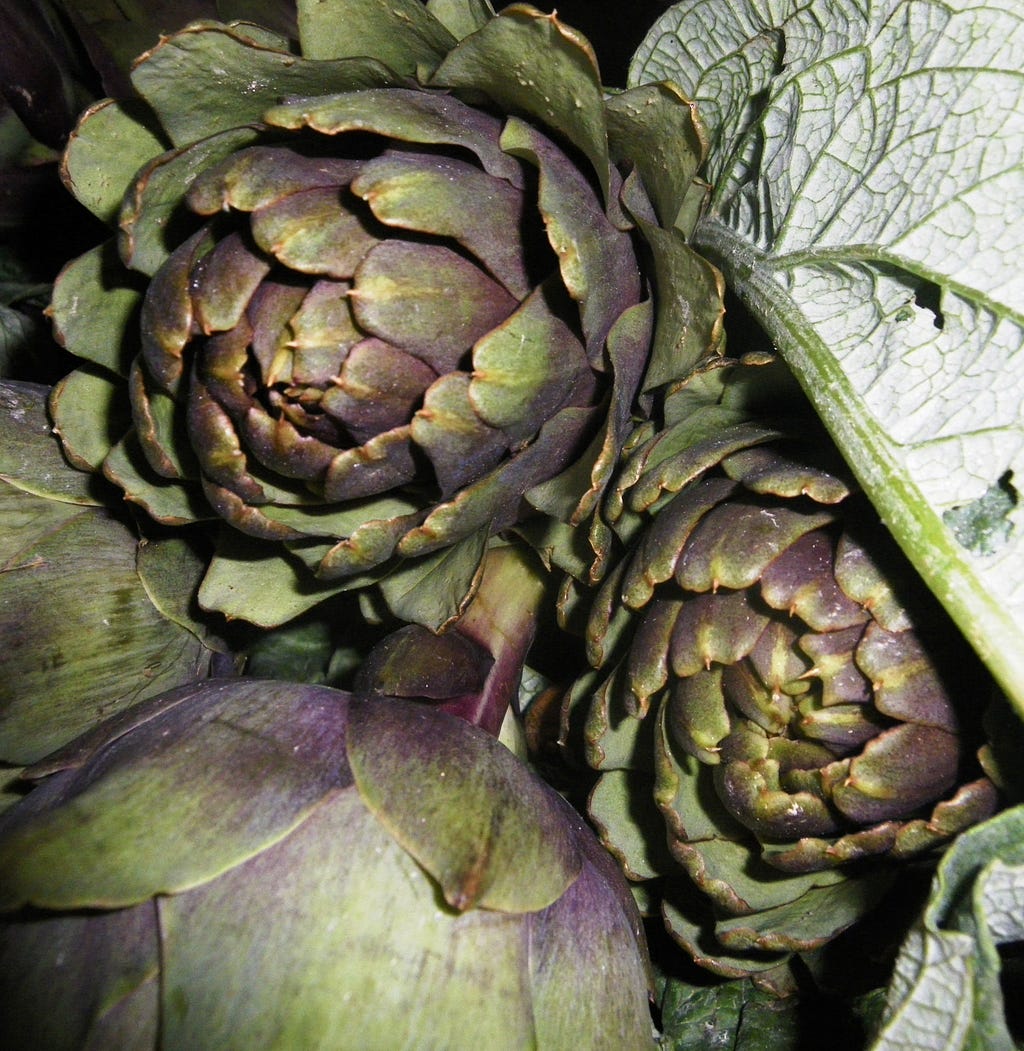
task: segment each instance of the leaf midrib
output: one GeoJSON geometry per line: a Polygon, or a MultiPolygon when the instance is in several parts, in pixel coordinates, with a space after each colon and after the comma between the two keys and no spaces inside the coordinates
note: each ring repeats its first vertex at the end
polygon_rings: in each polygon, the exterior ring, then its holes
{"type": "Polygon", "coordinates": [[[783,355],[881,517],[927,585],[932,589],[1006,692],[1020,715],[1024,719],[1024,652],[1015,620],[981,580],[976,562],[959,544],[896,459],[897,445],[876,427],[848,378],[793,299],[775,278],[773,261],[753,247],[722,220],[708,216],[697,229],[693,245],[722,269],[730,286],[761,321],[772,340],[782,348],[783,355]]]}

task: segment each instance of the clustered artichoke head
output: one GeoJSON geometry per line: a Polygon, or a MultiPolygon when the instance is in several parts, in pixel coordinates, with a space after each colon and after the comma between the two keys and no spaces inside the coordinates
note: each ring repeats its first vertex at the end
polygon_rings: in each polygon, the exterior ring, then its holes
{"type": "Polygon", "coordinates": [[[718,339],[718,274],[689,249],[673,223],[693,205],[702,140],[691,106],[669,85],[646,86],[605,98],[590,45],[552,17],[520,4],[488,18],[481,4],[442,4],[438,17],[416,0],[383,5],[351,0],[335,4],[298,3],[301,57],[281,37],[251,24],[194,23],[142,55],[131,74],[137,98],[92,106],[74,134],[63,163],[67,184],[96,213],[117,223],[119,238],[70,264],[56,286],[52,311],[59,339],[89,363],[55,390],[51,411],[73,462],[102,472],[160,522],[224,521],[229,526],[201,595],[204,606],[269,625],[281,623],[332,591],[387,579],[395,602],[415,591],[393,568],[426,576],[441,563],[450,600],[443,611],[402,608],[403,617],[437,625],[464,605],[488,539],[540,508],[563,517],[586,514],[607,478],[645,387],[668,379],[658,361],[683,369],[718,339]],[[660,302],[656,344],[650,272],[689,273],[695,308],[660,302]]]}
{"type": "Polygon", "coordinates": [[[828,457],[828,441],[809,426],[795,438],[761,423],[716,415],[702,434],[699,413],[677,428],[670,427],[633,450],[612,490],[607,513],[629,537],[629,547],[608,575],[592,604],[586,629],[589,658],[597,670],[577,681],[567,700],[563,721],[566,740],[582,741],[589,764],[601,773],[588,805],[605,842],[636,881],[663,877],[661,909],[670,931],[702,964],[728,976],[772,969],[791,952],[818,947],[862,916],[888,883],[894,862],[928,851],[995,811],[997,790],[981,771],[975,752],[986,681],[959,634],[902,599],[917,581],[868,504],[828,457]]]}
{"type": "Polygon", "coordinates": [[[646,949],[639,915],[619,869],[575,811],[489,734],[430,706],[400,701],[362,702],[329,687],[235,678],[204,682],[172,691],[116,716],[27,772],[38,784],[0,820],[0,1039],[3,1046],[53,1051],[224,1048],[388,1049],[398,1047],[653,1048],[646,949]]]}

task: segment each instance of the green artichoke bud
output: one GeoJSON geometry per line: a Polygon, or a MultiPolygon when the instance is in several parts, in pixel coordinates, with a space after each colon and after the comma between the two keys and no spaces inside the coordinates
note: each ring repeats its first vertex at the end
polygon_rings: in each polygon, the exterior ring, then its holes
{"type": "Polygon", "coordinates": [[[572,808],[491,736],[455,717],[413,702],[362,702],[329,687],[233,678],[175,690],[118,716],[27,772],[39,784],[0,819],[0,982],[4,1046],[82,1049],[497,1047],[653,1049],[646,951],[639,917],[622,874],[572,808]]]}
{"type": "Polygon", "coordinates": [[[206,674],[213,660],[231,662],[224,643],[192,613],[193,596],[207,557],[185,537],[167,536],[155,526],[141,536],[131,520],[100,505],[90,491],[92,478],[67,466],[46,415],[47,388],[33,384],[0,382],[0,617],[0,648],[5,672],[0,680],[0,762],[19,764],[34,762],[120,709],[206,674]]]}
{"type": "Polygon", "coordinates": [[[52,412],[74,462],[102,471],[160,522],[221,521],[227,525],[200,599],[205,606],[266,625],[280,624],[337,590],[377,583],[401,618],[437,627],[465,606],[489,538],[539,510],[565,519],[586,514],[605,483],[647,386],[664,382],[716,344],[720,310],[718,273],[690,250],[673,223],[693,212],[702,141],[691,107],[670,85],[647,86],[605,99],[588,42],[549,16],[520,5],[487,19],[478,3],[439,7],[461,39],[416,0],[388,4],[299,3],[300,57],[280,37],[248,24],[195,23],[142,55],[131,74],[138,99],[97,103],[82,119],[64,158],[67,185],[98,214],[117,221],[119,238],[69,265],[56,286],[51,313],[66,348],[91,362],[55,394],[52,412]],[[95,432],[111,433],[103,413],[83,422],[81,408],[98,382],[129,392],[131,427],[105,448],[95,432]],[[667,292],[659,306],[656,342],[649,270],[671,288],[682,273],[697,306],[682,311],[667,292]],[[441,608],[418,609],[408,596],[432,590],[413,585],[427,575],[444,578],[451,596],[441,608]]]}
{"type": "Polygon", "coordinates": [[[977,763],[978,729],[961,728],[960,717],[980,721],[987,680],[956,630],[907,596],[917,581],[883,527],[841,468],[828,465],[827,441],[808,426],[799,440],[751,420],[722,420],[708,438],[682,443],[672,426],[634,450],[615,489],[621,523],[631,543],[596,595],[586,628],[589,657],[597,671],[576,682],[565,709],[566,738],[583,737],[588,763],[601,772],[589,807],[606,843],[636,880],[665,876],[662,910],[669,929],[699,962],[730,976],[771,968],[789,952],[820,946],[859,917],[878,898],[899,860],[922,854],[995,811],[996,791],[977,763]]]}

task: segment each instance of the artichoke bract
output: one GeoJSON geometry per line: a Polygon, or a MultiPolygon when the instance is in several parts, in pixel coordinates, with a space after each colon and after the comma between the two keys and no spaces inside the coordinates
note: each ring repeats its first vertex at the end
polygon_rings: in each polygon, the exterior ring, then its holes
{"type": "Polygon", "coordinates": [[[791,952],[819,947],[859,918],[889,885],[897,861],[922,854],[995,812],[998,794],[978,762],[981,714],[988,701],[984,677],[965,642],[937,611],[905,599],[915,580],[898,549],[810,422],[799,435],[716,412],[705,429],[697,412],[682,425],[691,440],[679,442],[671,427],[634,449],[622,470],[609,516],[618,518],[631,542],[593,600],[586,629],[592,672],[576,682],[565,703],[563,735],[582,742],[589,764],[601,772],[588,806],[605,842],[635,880],[662,879],[661,909],[669,929],[700,963],[729,976],[771,970],[791,952]]]}
{"type": "Polygon", "coordinates": [[[673,224],[692,207],[703,140],[691,106],[667,84],[604,97],[590,44],[552,17],[520,5],[488,18],[478,3],[443,6],[452,30],[415,0],[388,5],[343,2],[298,4],[302,56],[269,31],[247,24],[194,23],[142,55],[131,74],[137,99],[101,102],[84,114],[63,161],[67,185],[99,215],[118,224],[118,238],[70,264],[57,284],[51,309],[60,340],[89,363],[56,391],[51,410],[73,462],[102,472],[161,522],[223,521],[227,527],[201,596],[204,606],[267,625],[280,624],[331,592],[387,580],[384,598],[406,602],[399,615],[436,627],[464,606],[489,538],[536,512],[583,516],[599,494],[646,389],[710,350],[717,339],[719,275],[691,251],[673,224]],[[96,436],[106,422],[65,422],[65,405],[80,405],[98,375],[130,399],[131,428],[98,456],[96,436]],[[652,274],[685,272],[698,307],[681,313],[670,300],[652,305],[652,274]],[[407,574],[444,576],[452,596],[443,610],[416,608],[407,574]]]}
{"type": "Polygon", "coordinates": [[[34,762],[116,711],[206,674],[212,663],[232,664],[227,645],[191,614],[192,598],[204,569],[204,553],[192,546],[189,539],[152,528],[149,536],[139,533],[130,517],[105,507],[91,491],[92,477],[70,468],[63,459],[45,410],[48,388],[37,384],[0,380],[0,511],[4,525],[0,539],[0,643],[4,672],[0,684],[0,762],[20,765],[34,762]]]}
{"type": "Polygon", "coordinates": [[[351,684],[354,695],[361,697],[398,697],[432,704],[498,736],[509,712],[517,707],[526,659],[535,637],[538,610],[547,596],[546,577],[530,553],[514,546],[495,547],[488,553],[481,583],[468,609],[452,628],[440,635],[418,624],[405,625],[379,640],[358,666],[351,684]]]}
{"type": "Polygon", "coordinates": [[[103,724],[26,773],[38,782],[0,824],[0,982],[4,1046],[60,1048],[353,1048],[434,1047],[653,1048],[646,949],[639,917],[622,875],[576,812],[489,734],[428,706],[399,701],[361,702],[328,687],[234,678],[208,681],[162,695],[103,724]]]}

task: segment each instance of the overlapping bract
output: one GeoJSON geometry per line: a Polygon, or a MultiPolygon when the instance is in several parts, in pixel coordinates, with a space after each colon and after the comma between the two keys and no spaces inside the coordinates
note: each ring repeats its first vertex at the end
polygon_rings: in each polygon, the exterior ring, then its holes
{"type": "Polygon", "coordinates": [[[587,630],[591,662],[600,670],[578,681],[567,704],[566,726],[583,739],[589,762],[602,773],[589,805],[608,845],[635,879],[666,877],[662,907],[668,927],[701,963],[728,975],[771,969],[786,952],[819,946],[861,916],[887,884],[892,862],[928,851],[995,811],[996,791],[977,763],[978,723],[986,702],[984,679],[956,631],[903,602],[901,557],[866,503],[821,456],[826,441],[787,441],[774,429],[747,421],[725,424],[678,455],[655,463],[659,437],[639,448],[623,473],[634,480],[618,488],[626,504],[646,518],[595,599],[587,630]],[[635,465],[651,459],[649,475],[635,465]]]}
{"type": "Polygon", "coordinates": [[[30,764],[119,710],[208,673],[211,663],[230,669],[232,662],[226,642],[192,615],[192,600],[208,554],[186,538],[151,527],[141,536],[131,517],[103,505],[92,491],[93,478],[66,465],[46,413],[47,386],[0,380],[0,643],[4,672],[0,684],[0,764],[30,764]]]}
{"type": "MultiPolygon", "coordinates": [[[[132,74],[139,101],[97,104],[82,120],[64,161],[68,183],[97,213],[119,221],[119,261],[108,245],[69,266],[56,289],[52,308],[58,332],[72,351],[127,379],[132,427],[106,452],[65,424],[61,404],[81,400],[76,373],[55,398],[53,412],[74,461],[101,470],[160,521],[224,520],[224,557],[282,559],[277,578],[305,596],[274,610],[264,581],[240,592],[209,583],[203,603],[268,624],[282,622],[321,593],[375,581],[403,561],[445,556],[457,610],[470,592],[486,539],[537,511],[584,514],[599,492],[640,402],[653,339],[652,271],[692,266],[699,317],[672,317],[668,295],[659,322],[660,354],[680,369],[717,340],[717,276],[671,228],[691,190],[702,142],[690,106],[668,87],[644,88],[605,101],[589,44],[552,18],[526,7],[511,8],[458,41],[418,3],[387,14],[374,43],[350,55],[316,37],[315,4],[299,10],[306,58],[258,27],[198,22],[142,56],[132,74]],[[107,165],[107,182],[96,181],[89,162],[107,165]],[[112,277],[122,263],[139,277],[112,277]],[[124,138],[128,161],[110,150],[124,138]],[[126,185],[122,201],[109,186],[126,185]]],[[[353,5],[338,5],[334,19],[360,15],[353,5]]],[[[432,611],[410,619],[444,621],[432,611]]]]}
{"type": "MultiPolygon", "coordinates": [[[[603,393],[583,342],[565,321],[572,307],[560,282],[531,273],[529,256],[543,245],[539,217],[525,214],[525,172],[499,148],[503,122],[446,96],[393,88],[288,104],[264,114],[271,127],[312,128],[323,140],[247,147],[194,179],[185,201],[199,215],[243,217],[221,238],[213,220],[175,250],[154,277],[142,306],[142,353],[132,374],[135,421],[152,417],[152,392],[181,400],[198,479],[211,506],[242,531],[267,539],[299,540],[323,531],[303,524],[302,514],[400,490],[408,504],[390,523],[372,556],[347,544],[332,546],[318,564],[323,577],[345,576],[392,552],[416,555],[466,536],[477,524],[499,529],[514,522],[526,486],[571,459],[603,393]],[[417,498],[444,502],[490,473],[502,496],[483,518],[467,515],[438,537],[417,498]],[[452,145],[476,155],[471,162],[447,155],[452,145]],[[535,441],[543,425],[559,436],[549,444],[535,441]]],[[[577,170],[553,144],[532,130],[524,133],[555,170],[545,177],[573,183],[590,206],[589,221],[622,296],[590,335],[595,360],[619,311],[640,298],[640,280],[627,235],[610,225],[577,170]]],[[[154,429],[138,432],[151,467],[180,476],[173,444],[154,429]]]]}
{"type": "Polygon", "coordinates": [[[497,741],[460,719],[406,701],[360,702],[329,687],[235,679],[211,680],[165,694],[104,724],[28,772],[39,782],[0,822],[0,981],[5,1007],[0,1023],[4,1046],[60,1048],[335,1047],[464,1046],[467,1032],[493,1046],[652,1048],[646,956],[640,921],[621,874],[576,813],[497,741]]]}

